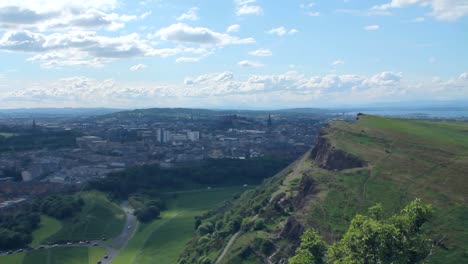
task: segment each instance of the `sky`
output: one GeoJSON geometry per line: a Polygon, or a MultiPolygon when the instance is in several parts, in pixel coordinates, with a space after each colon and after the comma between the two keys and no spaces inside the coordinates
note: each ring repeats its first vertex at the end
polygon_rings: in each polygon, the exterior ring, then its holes
{"type": "Polygon", "coordinates": [[[468,0],[329,0],[323,1],[279,0],[19,0],[0,0],[0,108],[49,107],[107,107],[128,108],[173,107],[267,109],[306,107],[337,107],[400,102],[468,100],[468,0]]]}

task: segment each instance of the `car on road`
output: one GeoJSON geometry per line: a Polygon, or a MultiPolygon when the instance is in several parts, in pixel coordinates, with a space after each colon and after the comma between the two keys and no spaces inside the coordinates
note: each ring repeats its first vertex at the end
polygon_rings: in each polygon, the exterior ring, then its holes
{"type": "Polygon", "coordinates": [[[37,249],[44,249],[46,247],[43,246],[41,246],[37,249]]]}
{"type": "Polygon", "coordinates": [[[103,261],[98,261],[97,264],[101,264],[102,262],[103,261]]]}
{"type": "Polygon", "coordinates": [[[72,245],[74,243],[70,242],[65,243],[68,245],[72,245]]]}
{"type": "Polygon", "coordinates": [[[98,244],[97,243],[93,243],[92,246],[98,246],[98,244]]]}
{"type": "Polygon", "coordinates": [[[105,255],[104,258],[104,259],[108,259],[109,257],[109,255],[105,255]]]}
{"type": "Polygon", "coordinates": [[[131,227],[131,225],[128,225],[128,229],[132,228],[131,227]]]}

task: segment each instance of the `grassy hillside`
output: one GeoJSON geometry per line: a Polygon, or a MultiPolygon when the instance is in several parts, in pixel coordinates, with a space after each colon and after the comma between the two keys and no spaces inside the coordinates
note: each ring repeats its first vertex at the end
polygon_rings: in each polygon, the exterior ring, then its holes
{"type": "Polygon", "coordinates": [[[63,241],[69,241],[92,240],[104,238],[109,238],[117,236],[122,230],[125,220],[125,214],[118,205],[108,200],[108,199],[104,194],[96,192],[86,192],[79,195],[84,199],[85,204],[81,211],[73,217],[62,222],[63,227],[56,233],[47,239],[48,242],[63,241]]]}
{"type": "Polygon", "coordinates": [[[321,169],[309,154],[275,177],[266,181],[261,187],[245,193],[230,207],[215,215],[203,219],[203,223],[209,222],[227,225],[237,216],[242,217],[242,227],[237,231],[221,227],[208,235],[197,234],[181,256],[190,263],[202,263],[207,259],[214,263],[247,263],[263,263],[288,258],[294,251],[299,236],[305,228],[315,227],[329,244],[338,240],[348,227],[350,221],[357,213],[366,214],[368,207],[378,203],[382,203],[387,215],[397,212],[410,201],[417,197],[434,206],[435,215],[426,228],[432,239],[438,243],[429,259],[429,263],[468,263],[468,204],[466,192],[468,185],[468,123],[423,121],[392,119],[365,115],[355,122],[334,122],[323,131],[323,137],[330,143],[329,151],[342,150],[368,162],[364,167],[347,169],[341,171],[321,169]],[[218,258],[229,241],[230,245],[221,259],[218,258]],[[255,228],[259,219],[264,222],[264,228],[255,228]]]}
{"type": "Polygon", "coordinates": [[[45,241],[51,236],[58,232],[62,227],[62,223],[59,221],[53,218],[49,217],[45,215],[41,215],[41,220],[39,229],[35,230],[33,233],[33,240],[31,244],[32,247],[39,245],[45,241]]]}
{"type": "Polygon", "coordinates": [[[118,264],[123,263],[127,264],[166,263],[177,263],[178,256],[182,251],[185,245],[191,238],[194,231],[195,216],[201,215],[209,210],[214,208],[232,198],[235,194],[240,192],[246,188],[225,188],[217,190],[206,190],[190,192],[183,192],[176,194],[170,194],[168,200],[168,209],[162,213],[161,218],[148,224],[140,224],[137,233],[129,243],[127,247],[112,263],[118,264]]]}
{"type": "Polygon", "coordinates": [[[28,252],[5,256],[0,256],[0,263],[13,264],[38,264],[42,263],[53,264],[95,264],[99,260],[105,255],[105,250],[101,248],[93,247],[70,247],[68,248],[54,248],[35,251],[28,252]]]}

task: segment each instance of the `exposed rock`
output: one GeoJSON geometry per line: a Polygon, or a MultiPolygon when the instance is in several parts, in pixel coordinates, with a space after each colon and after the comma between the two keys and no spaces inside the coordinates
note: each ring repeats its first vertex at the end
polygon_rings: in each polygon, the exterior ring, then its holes
{"type": "Polygon", "coordinates": [[[300,184],[300,188],[298,193],[294,198],[294,206],[297,208],[302,208],[306,202],[308,196],[315,194],[317,192],[315,180],[311,177],[310,177],[304,176],[306,177],[303,177],[300,184]]]}
{"type": "Polygon", "coordinates": [[[300,237],[304,231],[305,229],[303,225],[293,216],[290,216],[287,221],[283,227],[280,233],[280,237],[282,238],[286,238],[291,241],[300,241],[300,237]]]}
{"type": "Polygon", "coordinates": [[[357,157],[342,150],[338,149],[331,145],[327,138],[322,134],[318,138],[316,145],[312,151],[311,156],[315,161],[319,167],[330,170],[341,170],[365,166],[366,162],[357,157]]]}

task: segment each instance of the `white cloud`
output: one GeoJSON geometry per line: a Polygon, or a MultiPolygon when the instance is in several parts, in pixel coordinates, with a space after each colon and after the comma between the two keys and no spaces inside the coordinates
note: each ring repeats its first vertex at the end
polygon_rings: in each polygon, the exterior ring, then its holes
{"type": "Polygon", "coordinates": [[[144,64],[136,64],[129,68],[130,71],[138,71],[146,68],[148,67],[144,64]]]}
{"type": "Polygon", "coordinates": [[[378,25],[367,25],[369,26],[365,26],[364,29],[368,31],[372,31],[379,30],[380,28],[380,26],[378,25]]]}
{"type": "Polygon", "coordinates": [[[242,67],[246,67],[253,68],[263,67],[264,65],[258,62],[252,61],[245,60],[238,62],[238,65],[242,67]]]}
{"type": "Polygon", "coordinates": [[[214,73],[204,74],[194,78],[186,78],[184,82],[187,85],[195,85],[211,83],[223,83],[234,80],[234,74],[231,72],[225,71],[227,72],[218,73],[214,73]]]}
{"type": "Polygon", "coordinates": [[[332,62],[331,65],[336,66],[345,64],[345,62],[341,60],[336,60],[332,62]]]}
{"type": "Polygon", "coordinates": [[[311,11],[307,12],[307,15],[312,17],[316,17],[320,16],[320,12],[314,11],[311,11]]]}
{"type": "MultiPolygon", "coordinates": [[[[76,1],[49,1],[42,6],[38,6],[34,4],[26,5],[23,2],[30,3],[30,1],[7,1],[0,3],[0,27],[6,29],[24,29],[44,31],[57,30],[97,29],[103,28],[109,30],[116,30],[124,27],[126,22],[137,19],[136,15],[123,15],[112,12],[108,12],[106,7],[112,7],[111,1],[95,1],[98,3],[93,3],[86,1],[80,2],[76,1]],[[57,3],[51,6],[51,2],[57,3]],[[60,6],[63,8],[56,8],[60,6]]],[[[44,2],[40,0],[37,2],[44,2]]]]}
{"type": "Polygon", "coordinates": [[[148,17],[152,14],[152,13],[151,9],[150,11],[145,12],[140,15],[140,19],[144,19],[148,17]]]}
{"type": "Polygon", "coordinates": [[[425,21],[425,18],[423,17],[415,17],[417,18],[413,19],[413,22],[420,23],[425,21]]]}
{"type": "Polygon", "coordinates": [[[46,68],[54,67],[80,65],[97,66],[101,66],[111,60],[134,57],[165,57],[172,56],[183,53],[196,54],[202,54],[210,51],[202,48],[189,48],[181,46],[173,48],[166,48],[156,49],[149,44],[147,40],[143,39],[136,33],[115,37],[101,36],[94,32],[84,31],[74,31],[67,33],[58,33],[48,34],[36,33],[29,31],[7,31],[0,39],[0,50],[30,53],[35,55],[27,60],[37,62],[46,68]]]}
{"type": "Polygon", "coordinates": [[[204,27],[192,27],[182,23],[176,23],[178,24],[173,24],[165,28],[160,29],[155,35],[163,40],[170,41],[185,43],[192,43],[208,45],[217,45],[221,46],[237,44],[248,44],[255,43],[255,40],[252,38],[243,38],[243,39],[224,33],[220,33],[204,27]]]}
{"type": "Polygon", "coordinates": [[[236,24],[232,24],[234,25],[230,25],[227,29],[226,32],[230,33],[234,32],[238,32],[240,29],[240,25],[236,24]]]}
{"type": "Polygon", "coordinates": [[[299,32],[297,29],[288,29],[283,26],[275,28],[273,28],[266,32],[269,34],[275,34],[279,36],[283,36],[287,34],[291,35],[295,34],[299,32]]]}
{"type": "Polygon", "coordinates": [[[198,14],[198,7],[191,7],[187,12],[180,15],[177,19],[177,21],[186,21],[184,20],[197,21],[199,19],[198,14]]]}
{"type": "Polygon", "coordinates": [[[423,7],[430,6],[432,10],[431,15],[440,20],[453,21],[465,16],[468,15],[468,2],[464,0],[391,0],[391,2],[385,4],[372,7],[372,10],[387,10],[397,8],[402,8],[414,5],[425,6],[423,7]]]}
{"type": "Polygon", "coordinates": [[[301,3],[300,8],[305,10],[307,15],[310,16],[315,17],[320,16],[320,12],[312,9],[317,5],[315,3],[311,2],[307,4],[302,4],[301,3]]]}
{"type": "Polygon", "coordinates": [[[234,0],[234,3],[236,7],[236,12],[235,12],[237,16],[250,15],[259,15],[263,14],[263,10],[262,7],[256,4],[256,0],[234,0]]]}
{"type": "Polygon", "coordinates": [[[154,107],[156,102],[159,107],[173,107],[182,105],[204,107],[226,107],[237,106],[276,107],[331,106],[351,104],[363,104],[371,102],[394,101],[404,97],[409,100],[423,98],[428,99],[468,99],[468,72],[462,73],[456,77],[445,80],[439,78],[429,81],[414,83],[407,83],[400,72],[383,72],[370,76],[347,74],[340,75],[330,74],[319,76],[309,76],[292,71],[281,74],[265,75],[251,75],[243,80],[237,80],[232,72],[210,73],[194,77],[186,78],[184,84],[178,85],[155,83],[123,83],[110,79],[99,80],[85,77],[73,77],[56,80],[21,84],[21,89],[13,89],[8,92],[0,93],[0,102],[3,107],[26,107],[49,106],[53,104],[58,107],[71,106],[146,107],[154,107]]]}
{"type": "Polygon", "coordinates": [[[260,49],[258,49],[254,51],[249,52],[250,55],[254,56],[265,57],[272,56],[272,54],[271,50],[262,48],[260,49]]]}

